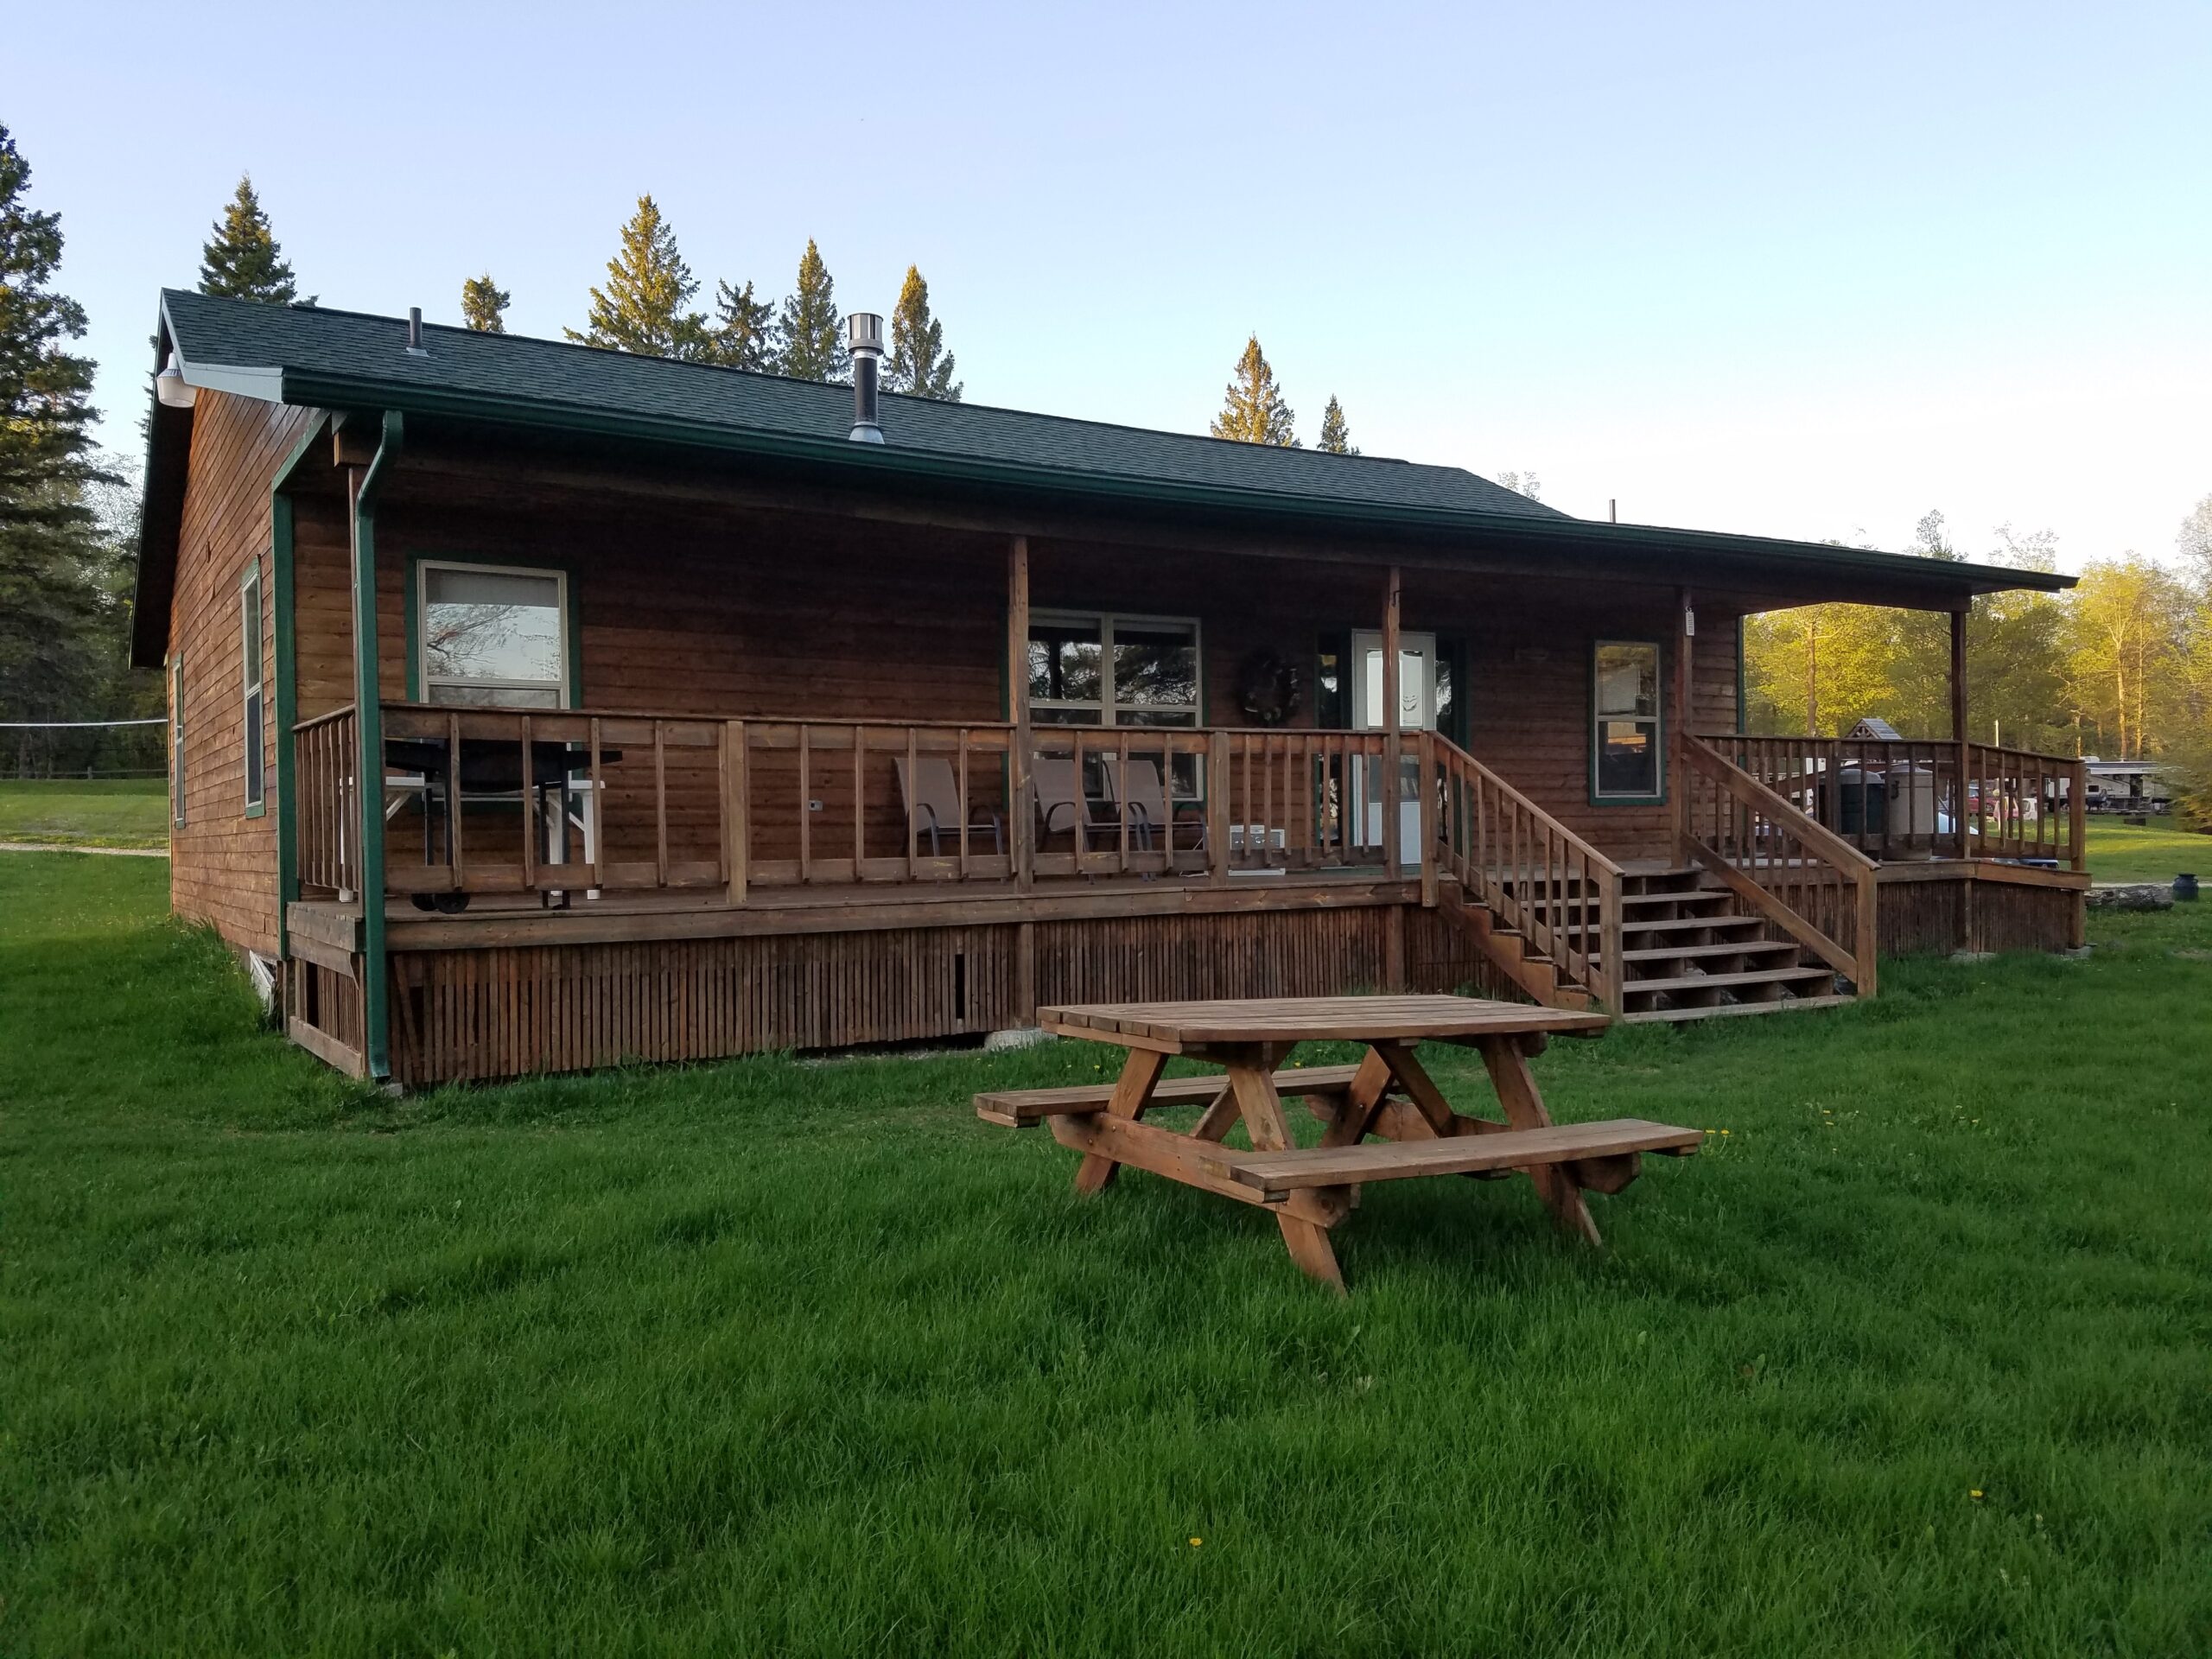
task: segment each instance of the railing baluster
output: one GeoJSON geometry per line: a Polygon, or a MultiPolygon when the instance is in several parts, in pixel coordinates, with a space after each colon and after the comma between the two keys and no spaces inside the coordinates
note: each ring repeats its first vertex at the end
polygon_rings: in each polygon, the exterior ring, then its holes
{"type": "Polygon", "coordinates": [[[798,766],[799,830],[798,838],[800,879],[802,885],[811,881],[810,725],[803,721],[798,725],[798,766]]]}
{"type": "Polygon", "coordinates": [[[656,852],[656,886],[664,889],[669,885],[669,868],[665,768],[665,729],[664,721],[656,718],[652,724],[655,804],[656,852]]]}
{"type": "Polygon", "coordinates": [[[585,819],[588,832],[586,851],[593,872],[591,879],[594,889],[601,885],[601,867],[607,861],[607,827],[604,819],[605,798],[601,764],[601,721],[598,716],[590,719],[588,729],[590,792],[585,819]]]}
{"type": "MultiPolygon", "coordinates": [[[[537,832],[532,717],[525,712],[519,721],[519,772],[522,798],[522,837],[521,859],[525,892],[537,890],[536,855],[536,837],[537,832]]],[[[559,809],[565,814],[565,801],[559,809]]],[[[561,783],[565,791],[565,777],[561,783]]]]}
{"type": "Polygon", "coordinates": [[[451,892],[465,891],[465,876],[461,817],[461,748],[460,715],[456,713],[448,715],[446,804],[448,848],[447,867],[451,892]]]}
{"type": "MultiPolygon", "coordinates": [[[[961,880],[967,880],[970,872],[970,854],[969,838],[969,826],[972,815],[969,783],[969,729],[962,728],[957,734],[957,797],[960,820],[958,848],[958,865],[961,880]]],[[[910,728],[910,780],[912,774],[912,734],[910,728]]]]}

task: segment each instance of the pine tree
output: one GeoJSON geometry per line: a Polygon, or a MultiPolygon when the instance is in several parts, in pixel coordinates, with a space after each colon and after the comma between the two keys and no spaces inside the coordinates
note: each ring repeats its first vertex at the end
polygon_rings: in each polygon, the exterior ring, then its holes
{"type": "MultiPolygon", "coordinates": [[[[94,488],[113,480],[93,462],[89,398],[95,365],[64,346],[86,331],[82,306],[51,289],[64,247],[58,213],[31,211],[24,203],[31,173],[4,125],[0,127],[0,721],[79,718],[110,658],[115,612],[100,586],[105,548],[89,501],[94,488]]],[[[47,734],[10,734],[18,766],[51,759],[47,734]]]]}
{"type": "Polygon", "coordinates": [[[511,303],[511,293],[499,288],[488,272],[463,283],[461,308],[465,327],[473,332],[505,334],[504,313],[511,303]]]}
{"type": "Polygon", "coordinates": [[[1337,398],[1332,393],[1326,404],[1316,448],[1326,453],[1357,455],[1361,452],[1350,443],[1348,424],[1337,398]]]}
{"type": "Polygon", "coordinates": [[[961,401],[963,386],[952,379],[956,359],[943,349],[943,327],[931,315],[927,285],[916,267],[910,264],[891,321],[891,347],[886,368],[885,384],[887,390],[953,404],[961,401]]]}
{"type": "Polygon", "coordinates": [[[1226,388],[1224,410],[1211,425],[1212,436],[1276,447],[1300,447],[1294,434],[1294,413],[1284,402],[1255,334],[1252,335],[1238,362],[1234,377],[1226,388]]]}
{"type": "Polygon", "coordinates": [[[834,296],[834,283],[811,238],[798,267],[796,291],[783,302],[778,325],[779,347],[778,371],[787,377],[823,382],[842,382],[849,376],[849,360],[840,315],[834,296]]]}
{"type": "Polygon", "coordinates": [[[749,281],[740,289],[725,281],[718,283],[712,335],[714,361],[728,367],[757,372],[773,372],[776,358],[772,303],[755,297],[754,284],[749,281]]]}
{"type": "Polygon", "coordinates": [[[58,213],[29,211],[23,200],[32,174],[5,126],[0,124],[0,530],[25,525],[90,524],[92,514],[76,499],[86,487],[106,476],[90,459],[93,362],[63,350],[62,341],[80,338],[87,328],[85,310],[75,302],[50,289],[64,247],[58,213]]]}
{"type": "Polygon", "coordinates": [[[199,289],[205,295],[288,305],[298,298],[293,268],[283,258],[248,175],[245,175],[204,248],[199,289]]]}
{"type": "Polygon", "coordinates": [[[608,264],[607,288],[593,288],[586,331],[565,330],[570,340],[639,354],[694,360],[711,359],[713,349],[706,319],[685,308],[700,286],[677,251],[675,236],[650,194],[639,196],[634,213],[622,228],[620,249],[608,264]]]}

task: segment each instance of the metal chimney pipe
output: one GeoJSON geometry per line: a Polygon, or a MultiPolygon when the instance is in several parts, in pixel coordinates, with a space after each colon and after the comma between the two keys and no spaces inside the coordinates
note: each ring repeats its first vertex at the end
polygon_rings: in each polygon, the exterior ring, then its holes
{"type": "Polygon", "coordinates": [[[849,346],[851,358],[855,395],[855,423],[849,435],[851,441],[880,444],[886,442],[879,423],[879,385],[880,361],[883,348],[883,319],[876,314],[854,313],[849,318],[849,346]]]}
{"type": "Polygon", "coordinates": [[[406,353],[411,356],[425,357],[429,354],[423,342],[422,313],[420,307],[410,308],[408,337],[406,353]]]}

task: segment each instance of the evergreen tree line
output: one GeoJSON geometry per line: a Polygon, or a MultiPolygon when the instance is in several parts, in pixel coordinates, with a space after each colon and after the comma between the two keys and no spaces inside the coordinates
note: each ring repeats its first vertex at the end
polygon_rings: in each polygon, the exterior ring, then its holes
{"type": "MultiPolygon", "coordinates": [[[[604,286],[592,287],[585,326],[563,331],[572,341],[609,349],[832,383],[849,379],[850,367],[842,316],[826,264],[811,238],[799,260],[794,289],[777,305],[758,293],[753,282],[718,281],[708,311],[693,308],[702,285],[680,252],[675,232],[649,194],[622,227],[604,286]]],[[[890,321],[890,348],[883,365],[882,385],[889,391],[950,402],[963,397],[952,354],[944,349],[943,326],[931,314],[927,283],[911,264],[890,321]]],[[[503,333],[510,296],[486,273],[463,283],[462,310],[465,325],[478,332],[503,333]]]]}

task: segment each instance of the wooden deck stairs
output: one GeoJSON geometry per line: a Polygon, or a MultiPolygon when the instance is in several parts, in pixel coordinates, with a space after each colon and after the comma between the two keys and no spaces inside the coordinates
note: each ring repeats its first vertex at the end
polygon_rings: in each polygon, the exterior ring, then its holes
{"type": "MultiPolygon", "coordinates": [[[[1623,1019],[1629,1023],[1673,1022],[1839,1005],[1855,1000],[1846,982],[1794,940],[1775,938],[1776,930],[1716,879],[1696,868],[1683,867],[1628,873],[1622,876],[1623,1019]]],[[[1525,994],[1545,1006],[1583,1010],[1595,1005],[1592,993],[1456,882],[1440,883],[1438,906],[1468,930],[1491,963],[1525,994]]],[[[1597,944],[1595,905],[1577,884],[1563,884],[1562,896],[1527,899],[1531,914],[1597,944]]]]}

